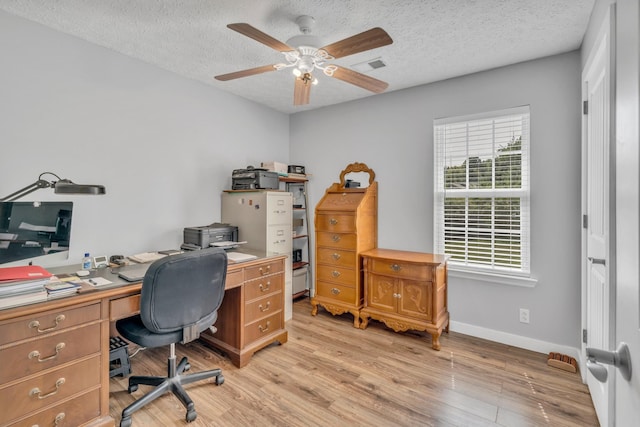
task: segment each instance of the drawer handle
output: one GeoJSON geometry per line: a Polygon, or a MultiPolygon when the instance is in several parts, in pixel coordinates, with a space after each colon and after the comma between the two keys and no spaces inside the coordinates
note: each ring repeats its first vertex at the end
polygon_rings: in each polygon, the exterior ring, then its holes
{"type": "Polygon", "coordinates": [[[333,234],[332,239],[335,242],[339,242],[341,239],[342,238],[338,235],[334,235],[333,234]]]}
{"type": "Polygon", "coordinates": [[[35,350],[29,353],[28,358],[31,359],[37,358],[38,362],[43,362],[56,358],[59,354],[62,349],[65,348],[65,344],[66,343],[63,342],[59,343],[55,346],[55,354],[52,355],[48,357],[42,359],[40,354],[39,351],[35,350]]]}
{"type": "Polygon", "coordinates": [[[331,291],[332,294],[335,295],[336,295],[340,294],[340,290],[336,288],[332,288],[331,291]]]}
{"type": "Polygon", "coordinates": [[[338,220],[337,220],[333,218],[331,218],[329,222],[330,222],[331,225],[335,225],[338,224],[338,220]]]}
{"type": "MultiPolygon", "coordinates": [[[[66,416],[64,412],[60,412],[62,413],[57,414],[54,420],[54,427],[61,425],[60,423],[63,421],[66,416]]],[[[41,427],[37,424],[35,424],[31,426],[34,427],[41,427]]]]}
{"type": "Polygon", "coordinates": [[[54,426],[56,426],[56,427],[64,420],[65,416],[66,416],[64,412],[60,412],[62,413],[57,414],[54,420],[54,426]]]}
{"type": "Polygon", "coordinates": [[[271,270],[271,265],[269,265],[266,267],[266,271],[265,272],[261,266],[259,269],[259,271],[262,276],[264,276],[270,274],[271,270]]]}
{"type": "Polygon", "coordinates": [[[263,286],[262,282],[259,286],[259,288],[261,292],[265,292],[270,290],[270,282],[267,282],[266,286],[263,286]]]}
{"type": "Polygon", "coordinates": [[[342,274],[338,271],[333,270],[335,271],[332,272],[332,276],[336,278],[340,276],[342,274]]]}
{"type": "Polygon", "coordinates": [[[394,293],[393,296],[395,298],[399,299],[403,296],[402,295],[398,293],[394,293]]]}
{"type": "Polygon", "coordinates": [[[393,264],[389,267],[393,270],[396,271],[396,272],[401,270],[401,266],[397,264],[393,264]]]}
{"type": "Polygon", "coordinates": [[[64,314],[62,314],[55,317],[55,325],[49,328],[44,329],[40,329],[40,322],[36,320],[31,321],[28,326],[30,327],[28,328],[37,328],[37,332],[42,333],[51,331],[57,328],[58,325],[66,318],[64,314]]]}
{"type": "Polygon", "coordinates": [[[65,379],[66,378],[62,377],[56,381],[55,386],[55,390],[52,391],[44,395],[41,395],[41,390],[37,387],[32,389],[29,393],[29,396],[36,396],[41,400],[47,398],[56,394],[59,390],[61,385],[65,383],[65,379]]]}
{"type": "Polygon", "coordinates": [[[334,260],[339,260],[341,257],[341,255],[337,253],[333,253],[332,256],[334,260]]]}
{"type": "Polygon", "coordinates": [[[267,321],[266,324],[266,326],[258,325],[258,327],[261,333],[267,332],[269,330],[270,326],[270,321],[267,321]]]}
{"type": "Polygon", "coordinates": [[[259,306],[259,310],[262,312],[268,311],[270,308],[270,302],[269,300],[264,308],[263,307],[261,303],[259,306]]]}

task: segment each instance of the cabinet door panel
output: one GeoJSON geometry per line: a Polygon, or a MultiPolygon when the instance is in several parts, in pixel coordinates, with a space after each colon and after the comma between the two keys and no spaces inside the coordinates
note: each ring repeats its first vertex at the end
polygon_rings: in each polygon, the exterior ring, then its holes
{"type": "Polygon", "coordinates": [[[408,280],[398,280],[399,293],[402,297],[398,299],[398,314],[400,314],[424,320],[431,320],[432,316],[432,282],[420,282],[408,280]]]}
{"type": "Polygon", "coordinates": [[[367,306],[390,312],[396,312],[397,293],[395,289],[394,279],[383,276],[379,276],[371,273],[367,278],[367,306]]]}

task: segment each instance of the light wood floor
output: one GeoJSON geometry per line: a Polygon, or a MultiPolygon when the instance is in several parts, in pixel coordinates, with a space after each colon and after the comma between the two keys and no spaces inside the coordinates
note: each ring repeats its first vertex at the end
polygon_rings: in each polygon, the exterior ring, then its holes
{"type": "MultiPolygon", "coordinates": [[[[527,426],[598,426],[597,420],[587,387],[581,383],[579,375],[547,366],[545,355],[451,332],[441,337],[442,351],[431,350],[430,336],[416,333],[395,333],[374,320],[366,330],[354,329],[351,315],[334,316],[321,309],[316,317],[311,316],[308,298],[294,303],[293,318],[287,325],[289,340],[286,344],[270,346],[255,354],[248,365],[241,369],[236,368],[223,356],[197,343],[177,347],[178,358],[187,355],[194,371],[221,366],[226,382],[219,387],[209,380],[187,386],[187,391],[195,402],[198,418],[189,426],[527,426]]],[[[133,415],[133,426],[157,426],[186,425],[184,408],[173,395],[165,395],[133,415]]],[[[135,374],[162,375],[166,373],[167,347],[140,352],[131,362],[135,374]]],[[[130,396],[127,391],[127,379],[111,378],[110,413],[119,424],[121,409],[150,389],[144,386],[130,396]]]]}

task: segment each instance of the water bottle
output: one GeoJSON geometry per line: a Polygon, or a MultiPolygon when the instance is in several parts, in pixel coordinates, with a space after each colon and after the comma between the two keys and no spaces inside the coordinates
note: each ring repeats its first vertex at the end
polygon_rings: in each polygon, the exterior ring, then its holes
{"type": "Polygon", "coordinates": [[[89,253],[85,253],[83,258],[82,261],[82,269],[85,270],[90,270],[91,268],[91,260],[90,255],[89,253]]]}

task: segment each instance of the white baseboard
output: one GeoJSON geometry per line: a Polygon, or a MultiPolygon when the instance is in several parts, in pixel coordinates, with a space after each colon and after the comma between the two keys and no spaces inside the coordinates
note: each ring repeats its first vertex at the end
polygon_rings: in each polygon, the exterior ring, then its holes
{"type": "MultiPolygon", "coordinates": [[[[520,348],[545,354],[552,352],[561,353],[575,358],[579,368],[582,364],[581,352],[579,348],[556,344],[548,342],[499,331],[454,321],[450,321],[450,330],[455,332],[480,338],[520,348]]],[[[581,373],[584,370],[580,369],[581,373]]]]}

